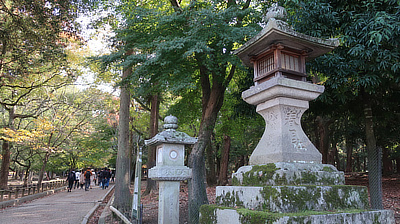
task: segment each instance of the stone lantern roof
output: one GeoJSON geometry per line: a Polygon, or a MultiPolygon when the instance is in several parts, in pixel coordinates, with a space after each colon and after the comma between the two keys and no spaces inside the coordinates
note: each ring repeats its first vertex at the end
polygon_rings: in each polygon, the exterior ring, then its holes
{"type": "Polygon", "coordinates": [[[156,135],[152,138],[148,140],[145,140],[145,144],[148,146],[157,145],[164,144],[162,143],[176,144],[191,145],[196,143],[197,142],[197,138],[193,137],[190,136],[185,133],[177,131],[175,130],[179,127],[178,126],[177,124],[178,120],[175,116],[170,115],[166,117],[165,117],[163,126],[164,130],[156,135]]]}
{"type": "Polygon", "coordinates": [[[284,21],[286,18],[286,12],[284,8],[275,4],[270,8],[269,8],[264,19],[267,23],[265,27],[255,36],[234,52],[234,54],[238,55],[245,65],[253,68],[252,57],[259,55],[271,48],[271,46],[279,44],[297,51],[300,52],[304,52],[307,56],[308,60],[315,58],[332,50],[339,45],[338,39],[323,39],[310,36],[295,31],[284,21]]]}

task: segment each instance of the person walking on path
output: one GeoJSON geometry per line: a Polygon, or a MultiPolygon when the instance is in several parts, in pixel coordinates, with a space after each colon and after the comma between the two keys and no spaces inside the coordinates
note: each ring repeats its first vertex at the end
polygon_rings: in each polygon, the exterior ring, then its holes
{"type": "Polygon", "coordinates": [[[111,176],[111,174],[110,169],[106,168],[104,170],[105,188],[108,188],[111,176]]]}
{"type": "Polygon", "coordinates": [[[90,186],[91,179],[92,173],[89,167],[85,172],[84,174],[85,180],[85,191],[88,191],[90,186]]]}
{"type": "Polygon", "coordinates": [[[78,169],[75,173],[76,178],[74,186],[74,189],[77,188],[79,189],[79,185],[81,173],[78,169]]]}
{"type": "Polygon", "coordinates": [[[104,188],[104,169],[101,169],[98,174],[99,180],[99,185],[103,190],[104,188]]]}
{"type": "Polygon", "coordinates": [[[85,176],[84,175],[85,173],[83,169],[82,170],[80,174],[79,185],[80,183],[80,188],[83,189],[83,187],[85,184],[85,176]]]}
{"type": "Polygon", "coordinates": [[[90,188],[91,190],[94,186],[95,187],[96,182],[97,178],[96,175],[97,177],[95,170],[93,169],[91,170],[92,176],[90,178],[90,188]]]}
{"type": "Polygon", "coordinates": [[[73,186],[76,179],[76,175],[73,168],[72,170],[71,168],[71,170],[68,175],[67,177],[68,185],[68,192],[71,192],[73,186]]]}

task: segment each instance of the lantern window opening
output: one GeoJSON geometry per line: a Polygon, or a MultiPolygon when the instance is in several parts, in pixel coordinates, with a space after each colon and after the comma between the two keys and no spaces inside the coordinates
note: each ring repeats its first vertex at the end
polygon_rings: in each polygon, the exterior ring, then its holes
{"type": "Polygon", "coordinates": [[[266,55],[265,55],[258,60],[256,66],[257,70],[256,71],[256,76],[259,77],[263,76],[271,72],[275,67],[275,61],[273,53],[271,53],[266,55]]]}
{"type": "Polygon", "coordinates": [[[281,65],[282,69],[295,71],[298,72],[302,73],[300,62],[301,64],[301,61],[300,56],[295,54],[283,51],[282,52],[282,58],[281,65]]]}

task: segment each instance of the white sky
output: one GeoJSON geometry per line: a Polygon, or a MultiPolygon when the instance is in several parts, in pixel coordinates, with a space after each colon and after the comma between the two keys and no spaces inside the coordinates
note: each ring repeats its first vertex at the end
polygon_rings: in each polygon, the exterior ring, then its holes
{"type": "MultiPolygon", "coordinates": [[[[107,42],[113,34],[110,26],[106,26],[99,30],[94,29],[90,27],[90,22],[100,16],[93,16],[91,17],[87,15],[82,15],[78,18],[78,22],[81,24],[82,30],[83,30],[81,34],[86,42],[86,46],[89,50],[92,55],[98,55],[110,53],[107,42]]],[[[94,85],[95,75],[89,68],[84,68],[85,75],[79,77],[75,83],[80,89],[84,89],[94,85]]],[[[97,88],[103,91],[119,95],[119,90],[114,89],[113,84],[102,84],[100,85],[96,84],[97,88]]]]}

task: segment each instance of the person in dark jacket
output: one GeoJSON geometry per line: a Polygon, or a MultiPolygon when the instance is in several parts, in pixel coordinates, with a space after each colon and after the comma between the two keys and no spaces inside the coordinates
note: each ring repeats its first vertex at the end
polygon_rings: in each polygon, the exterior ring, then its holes
{"type": "Polygon", "coordinates": [[[105,188],[108,188],[109,186],[110,179],[111,177],[111,173],[110,169],[106,168],[105,169],[104,177],[105,179],[105,188]]]}
{"type": "Polygon", "coordinates": [[[88,191],[90,187],[90,182],[91,182],[90,178],[92,175],[92,173],[89,167],[85,172],[84,174],[85,180],[85,191],[88,191]]]}
{"type": "Polygon", "coordinates": [[[68,185],[68,192],[71,192],[72,190],[72,188],[76,179],[76,175],[74,169],[70,169],[72,170],[70,171],[67,177],[68,185]]]}

